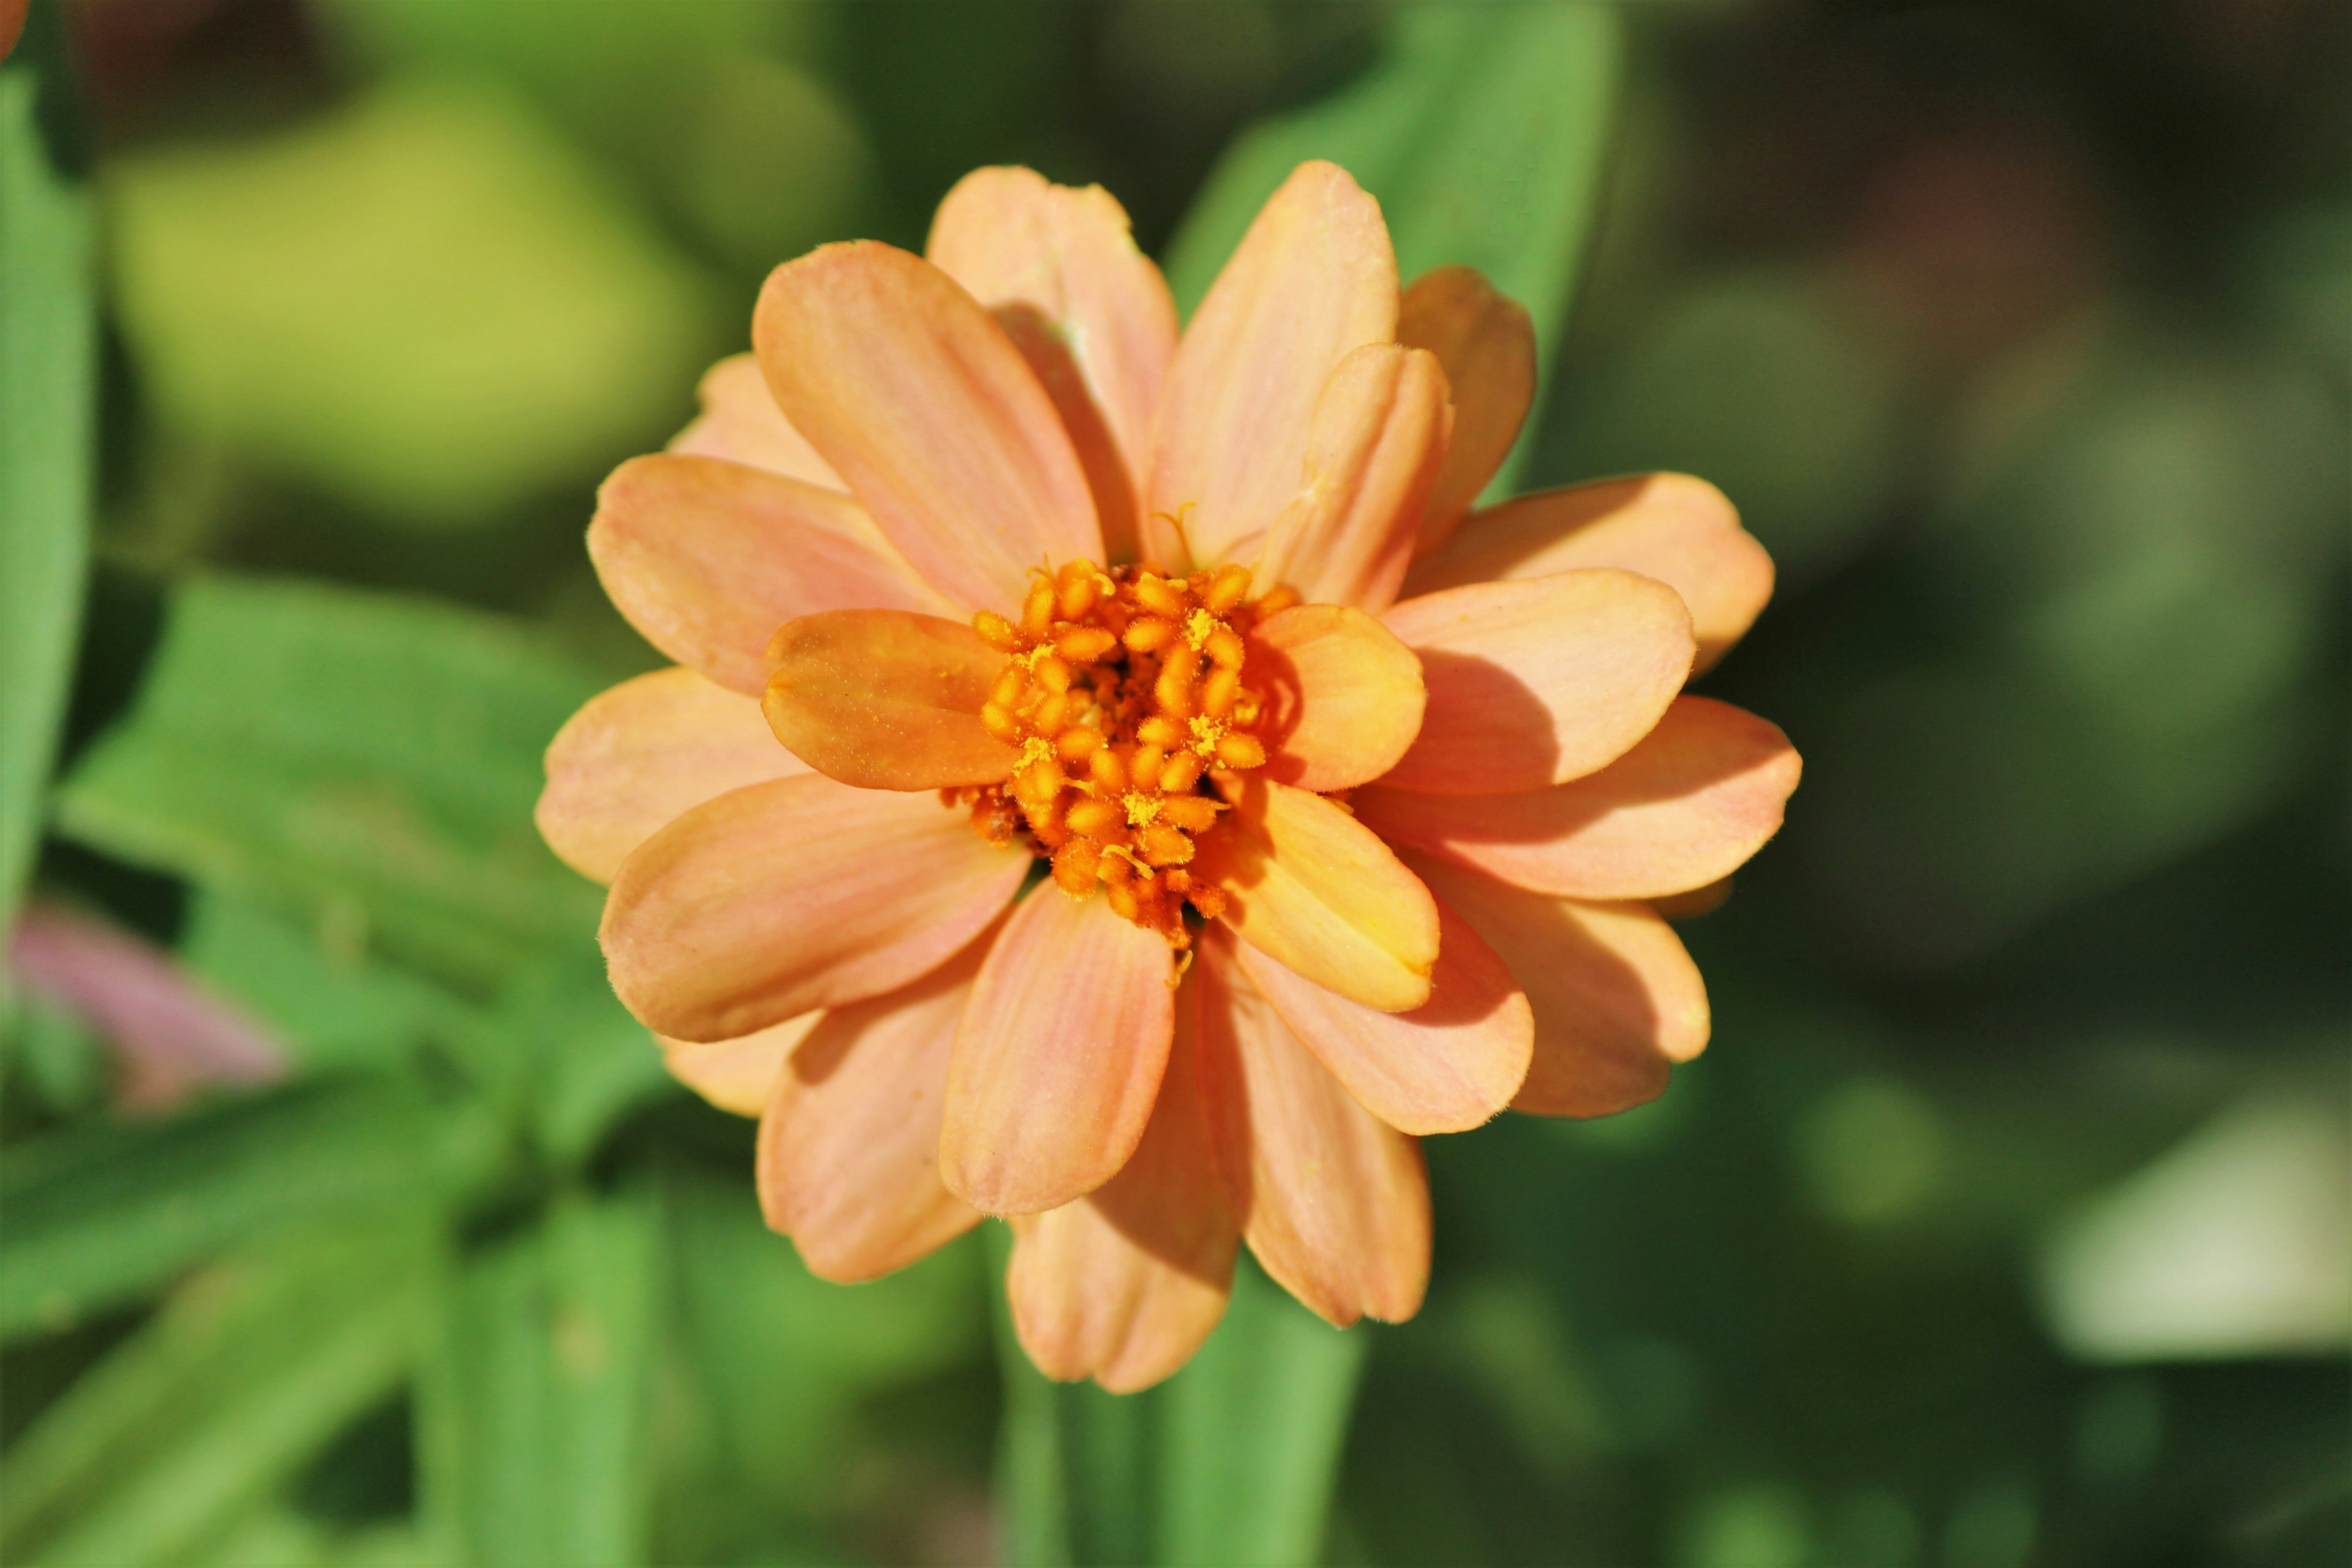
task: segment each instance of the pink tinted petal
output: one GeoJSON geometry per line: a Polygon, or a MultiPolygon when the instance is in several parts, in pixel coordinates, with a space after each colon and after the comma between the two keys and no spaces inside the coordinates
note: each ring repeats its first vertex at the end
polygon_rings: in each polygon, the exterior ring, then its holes
{"type": "Polygon", "coordinates": [[[1020,754],[987,732],[978,714],[1006,660],[966,624],[898,611],[845,610],[803,617],[780,627],[768,648],[769,679],[761,711],[778,741],[826,776],[864,788],[905,791],[993,783],[1008,776],[1020,754]]]}
{"type": "Polygon", "coordinates": [[[1476,872],[1415,856],[1413,863],[1443,898],[1487,941],[1524,985],[1534,1014],[1536,1036],[1533,1062],[1512,1107],[1538,1114],[1591,1117],[1614,1113],[1656,1098],[1664,1089],[1671,1064],[1696,1057],[1706,1044],[1711,1017],[1703,981],[1673,930],[1644,905],[1559,900],[1514,888],[1476,872]]]}
{"type": "Polygon", "coordinates": [[[903,988],[828,1011],[782,1065],[761,1118],[756,1163],[761,1212],[772,1228],[791,1237],[811,1272],[845,1284],[873,1279],[916,1261],[979,1222],[980,1214],[947,1191],[937,1173],[937,1152],[949,1062],[957,1024],[993,933],[985,933],[951,959],[903,988]]]}
{"type": "Polygon", "coordinates": [[[1411,560],[1433,480],[1446,449],[1454,416],[1444,376],[1433,354],[1391,343],[1358,348],[1335,369],[1313,412],[1302,484],[1271,530],[1254,572],[1259,583],[1288,584],[1309,603],[1344,604],[1377,611],[1394,602],[1411,560]]]}
{"type": "Polygon", "coordinates": [[[1331,605],[1302,605],[1271,616],[1254,630],[1244,668],[1249,683],[1264,691],[1267,704],[1258,731],[1272,754],[1263,773],[1276,781],[1320,793],[1349,788],[1388,773],[1410,748],[1421,726],[1425,700],[1419,658],[1380,622],[1360,610],[1331,605]]]}
{"type": "Polygon", "coordinates": [[[1619,571],[1580,571],[1528,582],[1483,584],[1424,595],[1393,605],[1382,618],[1420,657],[1430,698],[1416,744],[1381,783],[1396,788],[1450,795],[1491,795],[1534,789],[1593,773],[1627,751],[1657,722],[1687,677],[1694,647],[1688,614],[1672,588],[1619,571]]]}
{"type": "Polygon", "coordinates": [[[1115,916],[1098,899],[1080,902],[1046,885],[1020,904],[983,969],[963,1017],[948,1086],[948,1114],[940,1142],[940,1170],[950,1186],[979,1208],[992,1214],[1032,1214],[1060,1206],[1103,1185],[1125,1164],[1143,1133],[1167,1059],[1172,1027],[1171,955],[1162,937],[1115,916]]]}
{"type": "Polygon", "coordinates": [[[1381,1011],[1402,1013],[1428,1001],[1440,941],[1437,909],[1424,888],[1378,837],[1339,806],[1313,793],[1249,776],[1223,776],[1220,784],[1234,805],[1199,842],[1194,875],[1227,895],[1223,921],[1248,942],[1320,985],[1381,1011]]]}
{"type": "Polygon", "coordinates": [[[1313,409],[1329,375],[1349,352],[1394,338],[1400,293],[1393,251],[1377,204],[1345,172],[1327,162],[1302,163],[1267,202],[1193,315],[1171,368],[1155,424],[1143,552],[1175,570],[1219,563],[1241,541],[1269,529],[1298,488],[1313,409]],[[1181,534],[1160,517],[1183,512],[1181,534]]]}
{"type": "Polygon", "coordinates": [[[742,465],[707,458],[659,454],[625,462],[604,481],[588,536],[589,552],[609,595],[634,626],[664,653],[736,690],[757,695],[765,685],[764,648],[777,626],[797,616],[843,607],[881,607],[935,613],[950,608],[905,563],[849,498],[742,465]]]}
{"type": "Polygon", "coordinates": [[[1143,465],[1148,458],[1150,425],[1179,335],[1173,300],[1156,266],[1136,247],[1125,210],[1100,186],[1076,188],[1053,184],[1025,167],[976,169],[950,190],[935,216],[927,249],[929,258],[996,314],[1037,374],[1068,427],[1096,498],[1108,551],[1115,559],[1133,558],[1143,465]]]}
{"type": "Polygon", "coordinates": [[[778,405],[846,482],[892,543],[963,613],[1018,605],[1033,566],[1100,554],[1101,538],[1086,479],[1055,406],[1001,325],[947,275],[920,258],[876,241],[828,245],[774,270],[764,286],[754,321],[754,343],[778,405]]]}
{"type": "Polygon", "coordinates": [[[608,884],[635,847],[688,809],[736,787],[808,771],[773,735],[754,700],[713,683],[691,669],[675,667],[626,680],[590,700],[559,731],[545,754],[547,783],[534,813],[541,834],[561,859],[592,879],[608,884]]]}
{"type": "Polygon", "coordinates": [[[1134,1392],[1160,1382],[1187,1363],[1226,1310],[1239,1237],[1217,1184],[1197,1095],[1188,1006],[1179,1012],[1178,1032],[1150,1121],[1133,1155],[1111,1181],[1083,1198],[1040,1215],[1014,1216],[1015,1245],[1006,1283],[1016,1334],[1033,1362],[1049,1376],[1068,1381],[1091,1376],[1111,1393],[1134,1392]]]}
{"type": "Polygon", "coordinates": [[[1536,341],[1531,319],[1525,307],[1497,291],[1479,271],[1466,266],[1446,265],[1423,274],[1403,292],[1398,330],[1400,342],[1435,353],[1452,387],[1455,416],[1452,442],[1432,488],[1415,550],[1422,554],[1446,541],[1507,457],[1532,404],[1536,384],[1536,341]]]}
{"type": "Polygon", "coordinates": [[[1507,968],[1466,923],[1440,903],[1441,944],[1429,1001],[1408,1014],[1371,1010],[1316,984],[1243,942],[1235,945],[1240,967],[1288,1027],[1365,1108],[1401,1131],[1421,1135],[1465,1131],[1486,1122],[1511,1102],[1528,1069],[1534,1031],[1528,1002],[1507,968]]]}
{"type": "Polygon", "coordinates": [[[1227,1202],[1255,1257],[1272,1277],[1317,1314],[1343,1328],[1363,1316],[1400,1322],[1415,1313],[1427,1286],[1432,1211],[1418,1143],[1364,1110],[1303,1046],[1236,965],[1232,938],[1213,927],[1202,932],[1194,973],[1202,1093],[1212,1151],[1227,1202]]]}
{"type": "Polygon", "coordinates": [[[716,1108],[746,1117],[759,1117],[765,1110],[787,1056],[825,1015],[821,1011],[813,1011],[737,1039],[710,1042],[689,1042],[656,1035],[667,1068],[677,1079],[716,1108]]]}
{"type": "Polygon", "coordinates": [[[671,453],[705,456],[760,468],[815,486],[845,493],[846,486],[784,416],[776,405],[755,355],[745,352],[719,361],[707,372],[697,391],[704,412],[667,444],[671,453]]]}
{"type": "Polygon", "coordinates": [[[1450,545],[1417,566],[1409,590],[1416,593],[1491,580],[1524,580],[1588,567],[1614,567],[1657,579],[1675,588],[1690,608],[1698,646],[1695,671],[1709,668],[1750,626],[1771,595],[1774,566],[1760,543],[1741,529],[1736,510],[1715,487],[1687,476],[1661,472],[1539,493],[1475,514],[1450,545]]]}
{"type": "Polygon", "coordinates": [[[1647,899],[1684,892],[1725,879],[1776,834],[1801,769],[1799,757],[1777,726],[1737,708],[1706,698],[1681,697],[1644,740],[1606,768],[1562,785],[1508,795],[1443,796],[1370,787],[1351,797],[1361,820],[1391,842],[1412,843],[1534,891],[1589,899],[1647,899]]]}
{"type": "Polygon", "coordinates": [[[614,988],[634,1015],[659,1033],[687,1040],[734,1039],[813,1009],[856,1002],[904,984],[954,954],[994,917],[1017,889],[1032,860],[1025,852],[991,846],[972,832],[965,813],[942,807],[936,796],[860,790],[812,773],[737,789],[692,809],[650,839],[625,862],[607,901],[600,933],[614,988]]]}

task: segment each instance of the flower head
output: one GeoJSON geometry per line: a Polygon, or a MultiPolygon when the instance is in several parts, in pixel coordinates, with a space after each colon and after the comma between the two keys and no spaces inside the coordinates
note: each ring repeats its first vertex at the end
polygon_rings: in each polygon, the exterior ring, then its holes
{"type": "Polygon", "coordinates": [[[612,887],[602,933],[614,986],[691,1087],[761,1121],[757,1177],[766,1216],[823,1276],[856,1280],[902,1267],[992,1213],[1016,1228],[1009,1286],[1021,1341],[1047,1373],[1134,1389],[1180,1367],[1222,1315],[1238,1246],[1329,1321],[1411,1316],[1427,1280],[1430,1213],[1417,1137],[1473,1128],[1503,1110],[1600,1115],[1649,1100],[1708,1034],[1700,978],[1651,901],[1717,886],[1777,829],[1798,760],[1772,725],[1681,688],[1761,610],[1771,564],[1709,486],[1665,475],[1550,492],[1474,513],[1532,399],[1534,345],[1528,315],[1467,268],[1440,268],[1402,290],[1379,207],[1341,170],[1306,163],[1274,195],[1181,337],[1170,294],[1112,198],[1009,168],[976,171],[942,203],[924,258],[872,242],[824,247],[770,277],[747,354],[713,367],[701,416],[665,453],[625,463],[604,486],[589,546],[614,601],[677,665],[606,691],[555,738],[539,820],[559,855],[612,887]]]}

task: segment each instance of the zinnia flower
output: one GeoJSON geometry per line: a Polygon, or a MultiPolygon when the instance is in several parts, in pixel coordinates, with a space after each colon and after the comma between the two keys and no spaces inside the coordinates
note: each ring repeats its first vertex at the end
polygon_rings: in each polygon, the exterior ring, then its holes
{"type": "Polygon", "coordinates": [[[819,1275],[846,1282],[898,1269],[993,1214],[1015,1227],[1008,1287],[1021,1342],[1048,1374],[1138,1389],[1178,1369],[1219,1321],[1244,1240],[1272,1276],[1332,1323],[1412,1316],[1426,1286],[1431,1216],[1418,1136],[1474,1128],[1503,1110],[1598,1116],[1650,1100],[1709,1031],[1701,978],[1651,900],[1716,886],[1775,832],[1799,763],[1771,724],[1680,689],[1750,624],[1770,591],[1771,563],[1712,488],[1675,476],[1617,480],[1469,510],[1513,443],[1533,393],[1528,316],[1468,268],[1441,268],[1402,290],[1378,205],[1337,166],[1306,163],[1271,197],[1181,336],[1169,291],[1112,197],[1003,167],[971,174],[941,204],[924,258],[871,241],[827,246],[773,272],[757,306],[753,354],[722,361],[703,383],[704,414],[663,453],[625,463],[603,488],[589,548],[614,602],[677,666],[603,693],[555,738],[539,822],[560,856],[612,886],[601,935],[617,994],[660,1038],[674,1073],[719,1106],[761,1117],[757,1181],[764,1213],[819,1275]]]}

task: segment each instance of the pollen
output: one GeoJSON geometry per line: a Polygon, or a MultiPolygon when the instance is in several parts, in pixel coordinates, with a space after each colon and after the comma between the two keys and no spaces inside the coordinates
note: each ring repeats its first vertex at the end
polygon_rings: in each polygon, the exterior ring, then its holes
{"type": "Polygon", "coordinates": [[[1021,752],[1005,784],[941,792],[948,805],[967,810],[982,837],[1049,858],[1052,881],[1074,899],[1102,893],[1116,913],[1162,936],[1173,949],[1190,949],[1185,907],[1213,919],[1225,909],[1225,894],[1191,871],[1201,836],[1214,832],[1227,803],[1215,793],[1217,776],[1263,765],[1266,752],[1254,730],[1264,699],[1247,685],[1246,636],[1258,620],[1298,598],[1285,587],[1251,600],[1251,573],[1236,564],[1173,578],[1151,564],[1108,568],[1082,560],[1037,570],[1013,616],[982,611],[972,626],[1006,660],[981,715],[989,731],[1021,752]]]}

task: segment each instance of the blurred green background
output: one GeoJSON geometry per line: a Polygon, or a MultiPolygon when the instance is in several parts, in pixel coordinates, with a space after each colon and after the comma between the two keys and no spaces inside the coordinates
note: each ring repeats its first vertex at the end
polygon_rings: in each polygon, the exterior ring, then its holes
{"type": "Polygon", "coordinates": [[[41,0],[0,81],[0,898],[21,901],[0,1076],[0,1556],[18,1564],[1559,1563],[1614,1568],[2291,1568],[2352,1561],[2352,14],[2336,0],[1834,0],[1399,5],[1292,1],[41,0]],[[757,1218],[750,1128],[676,1089],[601,979],[593,889],[545,854],[530,826],[542,744],[580,700],[655,660],[599,594],[580,541],[601,475],[685,422],[699,369],[741,344],[764,270],[828,237],[921,242],[932,204],[969,167],[1010,161],[1115,191],[1188,305],[1279,173],[1304,155],[1338,157],[1384,201],[1406,268],[1471,260],[1536,311],[1546,395],[1514,462],[1516,489],[1669,467],[1719,483],[1780,563],[1775,605],[1705,689],[1780,721],[1808,760],[1789,826],[1721,910],[1684,928],[1716,998],[1715,1044],[1654,1106],[1598,1124],[1520,1119],[1428,1144],[1439,1231],[1429,1305],[1407,1326],[1324,1330],[1245,1268],[1233,1318],[1192,1370],[1136,1401],[1049,1387],[1000,1349],[997,1226],[878,1285],[817,1284],[757,1218]]]}

